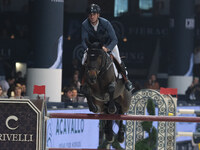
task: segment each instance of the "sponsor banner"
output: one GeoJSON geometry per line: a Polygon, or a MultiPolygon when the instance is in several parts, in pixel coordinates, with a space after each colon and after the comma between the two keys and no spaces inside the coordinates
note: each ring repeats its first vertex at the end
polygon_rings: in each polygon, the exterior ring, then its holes
{"type": "MultiPolygon", "coordinates": [[[[97,148],[99,144],[99,120],[77,119],[49,119],[47,123],[47,147],[68,148],[97,148]]],[[[176,132],[196,132],[197,128],[197,123],[181,122],[177,122],[176,125],[176,132]]],[[[48,113],[90,113],[89,110],[85,109],[81,109],[77,110],[49,110],[48,113]]],[[[200,106],[183,106],[181,107],[177,107],[177,111],[179,109],[190,109],[199,110],[200,106]]],[[[177,142],[186,141],[191,141],[193,137],[186,137],[182,136],[184,137],[177,137],[176,140],[177,142]]],[[[196,117],[196,115],[194,114],[182,114],[179,116],[192,117],[196,117]]],[[[117,133],[118,129],[118,125],[114,124],[114,132],[117,133]]],[[[158,122],[153,122],[153,124],[157,129],[158,122]]],[[[123,142],[120,146],[125,147],[125,146],[123,142]]],[[[158,110],[156,107],[156,114],[158,114],[158,110]]],[[[124,120],[124,124],[126,123],[124,120]]]]}
{"type": "Polygon", "coordinates": [[[10,100],[0,100],[0,145],[2,150],[10,150],[19,149],[24,150],[22,149],[31,150],[40,150],[40,145],[41,141],[40,136],[40,127],[41,129],[39,122],[41,121],[40,118],[40,111],[28,100],[14,100],[8,99],[10,100]]]}
{"type": "MultiPolygon", "coordinates": [[[[99,144],[99,120],[78,119],[63,119],[58,118],[54,119],[49,119],[47,122],[47,147],[62,148],[97,148],[99,144]]],[[[88,109],[76,109],[74,110],[49,110],[48,113],[90,113],[88,109]]]]}

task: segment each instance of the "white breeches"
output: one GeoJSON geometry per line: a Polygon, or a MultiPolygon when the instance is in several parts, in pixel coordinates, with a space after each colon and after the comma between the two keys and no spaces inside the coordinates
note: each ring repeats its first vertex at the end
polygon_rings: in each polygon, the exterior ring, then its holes
{"type": "MultiPolygon", "coordinates": [[[[116,45],[111,52],[111,53],[116,60],[117,60],[119,64],[121,64],[121,60],[119,52],[118,46],[116,45]]],[[[113,64],[116,77],[118,77],[118,75],[119,75],[119,78],[122,78],[121,74],[118,74],[118,71],[117,70],[115,64],[114,66],[114,62],[113,64]]],[[[87,58],[87,53],[85,50],[85,52],[82,59],[82,64],[83,66],[87,58]]]]}

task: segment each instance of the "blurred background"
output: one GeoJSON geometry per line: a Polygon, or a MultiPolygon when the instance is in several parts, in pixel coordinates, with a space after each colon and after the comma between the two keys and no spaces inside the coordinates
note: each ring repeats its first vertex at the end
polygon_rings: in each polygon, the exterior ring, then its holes
{"type": "MultiPolygon", "coordinates": [[[[102,11],[101,15],[111,21],[119,40],[118,44],[121,55],[128,69],[129,77],[132,81],[142,85],[154,73],[162,86],[166,87],[173,82],[168,80],[172,76],[193,76],[193,56],[195,48],[199,47],[200,30],[199,28],[200,0],[146,0],[81,0],[51,0],[50,2],[33,0],[0,0],[0,79],[6,78],[8,76],[15,76],[20,71],[22,76],[26,78],[27,68],[40,67],[46,68],[45,61],[51,61],[53,55],[57,55],[56,50],[49,50],[48,44],[52,43],[53,49],[57,49],[57,41],[50,41],[46,36],[52,36],[56,29],[63,33],[62,74],[62,88],[68,85],[75,71],[80,69],[80,63],[82,56],[84,50],[81,45],[81,23],[87,17],[86,10],[87,6],[92,3],[96,3],[101,6],[102,11]],[[49,3],[58,3],[62,2],[62,10],[54,9],[49,3]],[[61,18],[57,19],[51,14],[57,14],[61,18]],[[43,55],[51,56],[44,59],[43,55]],[[38,62],[41,64],[42,60],[44,65],[39,65],[38,62]],[[50,9],[49,13],[44,11],[50,9]],[[52,32],[52,34],[45,34],[48,32],[52,32]],[[43,30],[47,28],[47,32],[43,30]],[[41,58],[37,57],[41,54],[41,58]],[[37,62],[34,58],[38,58],[37,62]]],[[[193,81],[190,79],[185,87],[193,81]]],[[[179,90],[181,95],[186,91],[179,90]]],[[[176,86],[172,84],[172,87],[176,86]]]]}
{"type": "MultiPolygon", "coordinates": [[[[119,41],[119,45],[121,56],[125,56],[124,61],[128,69],[130,79],[143,82],[150,74],[156,74],[158,78],[164,81],[171,75],[193,75],[190,69],[191,65],[190,59],[194,49],[199,46],[200,31],[199,26],[200,0],[185,0],[181,1],[165,0],[100,0],[64,0],[63,23],[63,45],[62,86],[66,85],[73,74],[72,69],[80,67],[80,61],[82,56],[83,50],[81,46],[81,41],[80,37],[82,21],[87,17],[86,10],[88,4],[95,3],[99,4],[102,10],[101,16],[102,16],[110,20],[115,29],[119,41]]],[[[35,63],[33,59],[35,54],[39,52],[34,49],[32,44],[34,40],[32,34],[37,23],[41,19],[47,18],[43,12],[37,12],[40,19],[36,19],[33,15],[36,11],[33,4],[35,0],[0,0],[0,62],[0,77],[3,78],[11,74],[13,75],[18,71],[22,71],[22,75],[26,76],[26,68],[33,67],[35,63]],[[22,69],[18,69],[20,65],[22,69]]],[[[165,87],[168,82],[162,82],[165,87]]]]}

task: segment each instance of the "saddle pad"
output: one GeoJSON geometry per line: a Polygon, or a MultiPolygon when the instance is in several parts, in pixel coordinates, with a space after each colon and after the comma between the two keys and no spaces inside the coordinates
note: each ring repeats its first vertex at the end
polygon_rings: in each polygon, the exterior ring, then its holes
{"type": "Polygon", "coordinates": [[[116,78],[121,79],[122,79],[122,75],[119,73],[118,72],[115,64],[113,63],[114,70],[116,78]]]}

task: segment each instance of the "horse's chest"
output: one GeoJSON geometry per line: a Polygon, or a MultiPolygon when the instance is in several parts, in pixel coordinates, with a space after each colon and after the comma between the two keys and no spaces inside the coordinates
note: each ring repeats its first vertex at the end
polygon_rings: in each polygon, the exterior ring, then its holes
{"type": "Polygon", "coordinates": [[[110,97],[108,91],[107,93],[107,88],[105,88],[103,89],[98,86],[99,87],[93,87],[91,88],[92,92],[92,95],[96,100],[101,101],[106,101],[104,102],[109,101],[110,97]]]}
{"type": "Polygon", "coordinates": [[[110,100],[110,96],[109,93],[105,93],[101,94],[98,93],[94,94],[93,93],[93,97],[95,98],[95,100],[104,102],[108,102],[110,100]]]}

